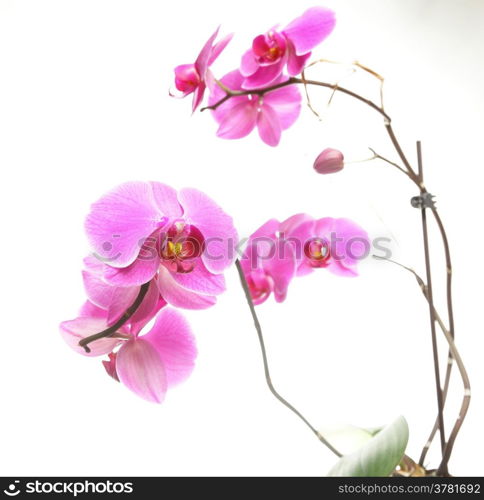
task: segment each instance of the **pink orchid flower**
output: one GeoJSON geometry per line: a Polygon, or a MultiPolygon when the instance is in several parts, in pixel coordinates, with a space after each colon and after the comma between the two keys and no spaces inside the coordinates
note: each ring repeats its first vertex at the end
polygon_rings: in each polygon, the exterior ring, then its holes
{"type": "Polygon", "coordinates": [[[345,219],[322,218],[317,220],[306,214],[296,214],[281,223],[275,219],[271,219],[263,225],[250,237],[242,258],[241,263],[254,304],[261,304],[273,293],[277,303],[285,300],[289,285],[294,277],[307,274],[318,268],[326,268],[333,273],[343,276],[357,276],[357,262],[368,255],[369,247],[368,235],[362,228],[352,221],[345,219]]]}
{"type": "Polygon", "coordinates": [[[242,87],[248,89],[264,87],[276,81],[281,75],[286,64],[289,75],[293,76],[301,73],[307,60],[311,54],[311,50],[325,39],[332,31],[335,25],[335,16],[332,10],[322,7],[314,7],[309,9],[301,16],[294,20],[282,30],[278,31],[274,28],[263,34],[256,37],[253,41],[252,48],[245,53],[242,58],[240,70],[244,78],[242,87]]]}
{"type": "Polygon", "coordinates": [[[108,353],[109,360],[102,363],[110,376],[124,384],[130,390],[147,401],[161,403],[168,389],[187,379],[193,370],[197,352],[194,337],[188,324],[181,314],[170,308],[163,309],[158,315],[153,327],[144,335],[129,333],[123,326],[117,336],[99,339],[90,344],[91,351],[87,353],[77,343],[82,339],[107,328],[107,312],[88,302],[82,309],[79,317],[73,320],[63,322],[60,326],[61,334],[66,342],[76,351],[87,356],[100,356],[108,353]]]}
{"type": "MultiPolygon", "coordinates": [[[[248,95],[232,97],[212,111],[215,119],[219,124],[217,135],[222,138],[229,139],[237,139],[247,136],[257,126],[260,138],[267,144],[271,146],[277,146],[280,141],[282,131],[290,127],[298,118],[301,108],[301,94],[295,86],[288,86],[270,92],[262,97],[257,95],[248,95]]],[[[227,74],[221,79],[221,83],[231,90],[242,90],[243,77],[239,71],[235,70],[227,74]]],[[[209,100],[209,105],[213,105],[225,96],[225,92],[218,85],[214,85],[209,100]]]]}
{"type": "Polygon", "coordinates": [[[254,304],[262,304],[273,292],[276,302],[282,302],[286,297],[289,283],[296,274],[296,261],[292,246],[286,244],[280,236],[281,224],[275,219],[270,219],[249,237],[248,243],[241,260],[241,264],[249,287],[254,304]]]}
{"type": "Polygon", "coordinates": [[[175,87],[181,92],[183,97],[193,93],[192,111],[195,111],[202,101],[207,84],[212,78],[209,68],[225,48],[232,38],[233,34],[228,35],[216,44],[214,43],[219,31],[219,27],[207,41],[200,52],[194,64],[186,64],[180,65],[175,68],[175,87]]]}
{"type": "MultiPolygon", "coordinates": [[[[231,218],[210,198],[196,189],[186,188],[178,192],[164,184],[156,182],[128,182],[117,187],[93,204],[85,224],[86,231],[97,258],[103,262],[101,274],[103,282],[114,287],[137,287],[151,281],[155,283],[162,298],[172,306],[193,309],[208,308],[216,302],[216,297],[226,289],[222,272],[234,262],[237,234],[231,218]]],[[[135,288],[130,293],[135,294],[135,288]]]]}
{"type": "Polygon", "coordinates": [[[324,268],[337,275],[350,277],[358,275],[357,268],[358,262],[367,257],[370,250],[370,244],[368,235],[365,230],[351,220],[343,218],[333,218],[329,217],[317,219],[305,214],[299,214],[286,220],[281,226],[281,232],[285,240],[289,241],[296,246],[295,252],[297,263],[297,276],[303,276],[318,268],[324,268]]]}

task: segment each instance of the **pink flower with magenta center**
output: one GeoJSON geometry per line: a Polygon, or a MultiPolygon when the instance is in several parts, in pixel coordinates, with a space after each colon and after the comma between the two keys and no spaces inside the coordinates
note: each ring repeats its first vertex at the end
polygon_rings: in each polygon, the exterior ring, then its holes
{"type": "MultiPolygon", "coordinates": [[[[288,86],[270,92],[261,97],[256,94],[232,97],[215,109],[212,114],[219,125],[217,133],[219,137],[227,139],[237,139],[249,135],[256,126],[260,137],[267,145],[276,146],[280,141],[282,131],[290,127],[298,118],[301,108],[301,94],[295,86],[288,86]]],[[[221,82],[231,90],[242,90],[243,77],[239,71],[235,70],[222,77],[221,82]]],[[[209,100],[209,105],[213,105],[225,96],[225,92],[217,85],[214,85],[209,100]]]]}
{"type": "Polygon", "coordinates": [[[342,276],[356,276],[358,262],[369,254],[369,241],[367,233],[355,223],[347,219],[339,219],[327,218],[317,219],[305,214],[296,214],[281,223],[275,219],[271,219],[263,225],[250,237],[241,262],[242,267],[254,304],[262,304],[273,292],[276,302],[282,302],[286,297],[288,288],[293,278],[307,274],[318,268],[325,268],[332,273],[342,276]]]}
{"type": "Polygon", "coordinates": [[[205,194],[195,189],[183,189],[177,193],[172,187],[156,182],[129,182],[119,186],[93,204],[85,225],[87,234],[98,259],[102,261],[101,279],[105,284],[116,287],[138,287],[144,283],[153,282],[162,298],[171,305],[191,309],[201,309],[214,305],[217,296],[225,290],[223,271],[234,262],[237,234],[231,218],[205,194]]]}
{"type": "Polygon", "coordinates": [[[309,9],[279,32],[274,27],[266,33],[258,36],[253,41],[252,48],[243,55],[240,68],[241,73],[244,77],[242,88],[247,89],[264,87],[274,83],[281,75],[286,65],[289,75],[293,76],[300,73],[311,54],[311,50],[325,39],[333,30],[335,23],[335,16],[331,10],[321,7],[314,7],[309,9]]]}
{"type": "Polygon", "coordinates": [[[370,244],[367,232],[357,224],[349,219],[328,217],[317,219],[305,214],[300,214],[286,220],[282,225],[283,238],[294,243],[297,247],[295,252],[297,264],[297,277],[310,273],[316,268],[325,268],[334,274],[342,276],[358,276],[357,268],[359,261],[367,257],[370,250],[370,244]]]}
{"type": "Polygon", "coordinates": [[[220,29],[218,28],[207,41],[200,52],[194,64],[186,64],[180,65],[175,68],[175,85],[177,90],[181,92],[183,97],[193,93],[193,97],[192,110],[195,111],[202,101],[207,84],[212,77],[209,68],[225,48],[230,41],[233,35],[229,35],[217,43],[214,43],[220,29]]]}

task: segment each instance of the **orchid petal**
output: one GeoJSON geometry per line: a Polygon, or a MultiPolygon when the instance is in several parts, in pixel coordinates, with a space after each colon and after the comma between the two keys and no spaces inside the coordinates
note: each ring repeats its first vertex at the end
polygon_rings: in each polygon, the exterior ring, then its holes
{"type": "Polygon", "coordinates": [[[287,56],[285,54],[280,60],[272,64],[265,66],[260,66],[257,71],[249,76],[243,81],[242,88],[245,89],[254,89],[268,86],[276,81],[280,77],[282,73],[287,60],[287,56]]]}
{"type": "Polygon", "coordinates": [[[203,99],[206,88],[206,86],[205,82],[201,82],[194,91],[192,105],[192,113],[193,111],[194,113],[201,103],[203,99]]]}
{"type": "Polygon", "coordinates": [[[89,254],[88,256],[83,259],[84,267],[85,265],[86,270],[90,273],[101,275],[103,271],[104,267],[104,262],[103,262],[93,254],[89,254]]]}
{"type": "Polygon", "coordinates": [[[140,250],[139,242],[149,235],[158,227],[163,219],[163,215],[155,202],[150,184],[143,182],[129,182],[119,186],[106,194],[91,206],[91,210],[86,219],[85,227],[88,238],[94,250],[100,257],[104,261],[115,267],[125,267],[134,261],[140,250]]]}
{"type": "Polygon", "coordinates": [[[365,258],[369,254],[370,246],[368,235],[358,224],[348,219],[341,218],[334,220],[333,232],[336,237],[335,240],[336,257],[345,268],[352,268],[356,266],[361,259],[365,258]]]}
{"type": "Polygon", "coordinates": [[[138,256],[134,262],[128,266],[123,268],[118,268],[107,265],[105,267],[103,277],[106,282],[111,285],[124,287],[141,285],[151,280],[155,275],[160,264],[160,260],[157,249],[158,235],[153,235],[145,239],[142,245],[138,256]]]}
{"type": "Polygon", "coordinates": [[[148,290],[142,302],[129,321],[131,326],[130,331],[132,335],[137,335],[142,329],[157,313],[161,309],[166,306],[166,302],[160,295],[156,280],[151,280],[148,290]]]}
{"type": "Polygon", "coordinates": [[[311,52],[301,55],[297,55],[293,46],[290,42],[288,45],[288,59],[287,70],[290,76],[294,76],[300,74],[303,70],[307,61],[311,57],[311,52]]]}
{"type": "Polygon", "coordinates": [[[89,344],[90,352],[86,352],[84,348],[79,345],[79,341],[87,337],[105,330],[108,326],[105,318],[80,317],[73,320],[65,321],[60,324],[60,332],[64,340],[72,349],[81,354],[90,357],[100,356],[111,352],[122,340],[110,337],[101,338],[89,344]]]}
{"type": "Polygon", "coordinates": [[[161,266],[157,280],[157,283],[160,293],[167,303],[173,306],[188,309],[205,309],[212,306],[216,303],[216,297],[198,294],[187,289],[179,285],[174,279],[172,273],[163,266],[161,266]]]}
{"type": "Polygon", "coordinates": [[[202,259],[208,271],[217,274],[223,272],[226,268],[232,264],[235,259],[235,247],[237,244],[238,236],[234,226],[232,218],[228,215],[210,198],[205,194],[195,189],[189,188],[180,190],[179,197],[180,202],[184,209],[186,221],[194,226],[201,232],[204,237],[205,248],[202,255],[202,259]]]}
{"type": "Polygon", "coordinates": [[[157,317],[156,321],[153,327],[142,339],[149,343],[155,348],[163,362],[166,374],[167,385],[170,387],[186,380],[193,370],[197,353],[195,339],[188,323],[183,316],[174,309],[169,308],[163,310],[157,317]]]}
{"type": "Polygon", "coordinates": [[[101,308],[107,310],[111,303],[115,288],[104,281],[101,275],[86,271],[82,271],[83,284],[88,298],[92,303],[101,308]]]}
{"type": "Polygon", "coordinates": [[[280,226],[280,230],[281,234],[286,235],[290,234],[295,228],[304,222],[311,221],[309,220],[314,220],[310,215],[303,213],[299,213],[301,214],[296,214],[283,221],[280,226]]]}
{"type": "Polygon", "coordinates": [[[315,219],[309,218],[297,225],[293,226],[291,230],[285,233],[284,237],[286,241],[290,242],[293,248],[295,257],[299,268],[305,259],[305,244],[315,237],[315,219]]]}
{"type": "MultiPolygon", "coordinates": [[[[215,119],[219,124],[223,122],[230,111],[236,106],[240,104],[249,102],[249,96],[239,96],[237,97],[233,97],[229,99],[212,112],[215,119]]],[[[231,90],[236,91],[242,88],[243,77],[237,69],[223,76],[220,82],[226,87],[231,90]]],[[[211,91],[208,102],[209,107],[213,105],[222,99],[225,95],[225,91],[216,82],[210,90],[211,91]]]]}
{"type": "Polygon", "coordinates": [[[264,96],[264,103],[270,105],[277,114],[281,128],[284,130],[288,128],[296,121],[300,114],[302,98],[299,90],[294,85],[290,85],[271,92],[264,96]]]}
{"type": "Polygon", "coordinates": [[[332,31],[336,23],[334,12],[329,9],[322,7],[313,7],[304,12],[303,15],[292,21],[283,31],[284,35],[290,40],[294,46],[297,55],[302,55],[311,50],[325,39],[332,31]]]}
{"type": "Polygon", "coordinates": [[[232,39],[234,35],[235,34],[231,33],[226,36],[221,40],[214,45],[212,49],[210,57],[208,61],[208,66],[209,66],[215,62],[215,61],[223,50],[225,49],[228,44],[232,39]]]}
{"type": "Polygon", "coordinates": [[[260,276],[260,279],[253,275],[254,282],[258,282],[262,286],[265,278],[265,273],[261,271],[263,260],[273,257],[275,250],[275,244],[280,225],[278,219],[270,219],[254,232],[250,237],[246,248],[240,261],[245,274],[260,272],[264,275],[264,277],[260,276]]]}
{"type": "MultiPolygon", "coordinates": [[[[224,86],[231,90],[241,90],[242,87],[242,83],[244,79],[239,70],[234,70],[221,77],[220,81],[224,86]]],[[[212,105],[225,95],[225,91],[218,85],[213,88],[212,93],[209,100],[209,105],[212,105]]]]}
{"type": "Polygon", "coordinates": [[[316,269],[308,263],[309,262],[303,261],[301,262],[300,262],[297,269],[296,276],[299,277],[305,276],[311,273],[316,269]]]}
{"type": "Polygon", "coordinates": [[[271,146],[277,146],[280,141],[282,131],[278,115],[271,106],[264,104],[259,112],[257,122],[259,134],[262,140],[267,144],[271,146]]]}
{"type": "Polygon", "coordinates": [[[226,113],[217,131],[217,136],[226,139],[238,139],[247,136],[254,128],[257,122],[258,110],[257,102],[254,100],[252,101],[247,98],[234,106],[226,113]]]}
{"type": "Polygon", "coordinates": [[[116,359],[116,372],[120,380],[126,387],[139,396],[144,399],[151,402],[160,403],[163,401],[167,388],[166,374],[163,363],[158,352],[150,343],[143,339],[138,338],[127,342],[119,349],[116,359]]]}
{"type": "Polygon", "coordinates": [[[123,316],[126,311],[135,301],[140,291],[140,287],[135,286],[133,287],[111,287],[114,289],[108,310],[107,323],[109,326],[115,323],[123,316]]]}
{"type": "Polygon", "coordinates": [[[207,270],[201,259],[197,259],[197,262],[194,263],[194,267],[192,271],[184,273],[172,273],[173,279],[181,286],[192,291],[202,294],[211,295],[217,295],[223,293],[225,290],[225,280],[223,274],[213,274],[207,270]]]}
{"type": "Polygon", "coordinates": [[[275,253],[273,257],[263,262],[263,267],[268,274],[272,277],[274,285],[274,297],[277,302],[282,302],[286,297],[289,284],[296,272],[296,261],[292,247],[283,240],[278,239],[275,245],[275,253]]]}
{"type": "Polygon", "coordinates": [[[353,267],[346,267],[343,263],[339,261],[334,259],[330,259],[326,268],[327,270],[336,275],[346,277],[357,277],[358,275],[357,269],[353,267]]]}
{"type": "Polygon", "coordinates": [[[250,48],[243,55],[241,61],[240,72],[244,77],[248,77],[252,75],[259,69],[259,65],[257,62],[253,52],[250,48]]]}
{"type": "Polygon", "coordinates": [[[335,219],[330,217],[325,217],[315,221],[314,230],[315,236],[324,237],[330,238],[331,232],[335,230],[335,219]]]}
{"type": "Polygon", "coordinates": [[[215,40],[218,34],[220,27],[220,25],[206,42],[202,48],[195,62],[195,66],[202,80],[204,79],[205,73],[208,67],[210,58],[212,53],[212,47],[215,40]]]}
{"type": "Polygon", "coordinates": [[[180,217],[183,212],[177,198],[177,191],[168,185],[158,182],[153,181],[149,183],[151,187],[156,205],[165,217],[172,218],[180,217]]]}
{"type": "Polygon", "coordinates": [[[79,311],[79,317],[100,318],[106,320],[107,316],[107,311],[95,305],[91,301],[87,300],[81,307],[79,311]]]}

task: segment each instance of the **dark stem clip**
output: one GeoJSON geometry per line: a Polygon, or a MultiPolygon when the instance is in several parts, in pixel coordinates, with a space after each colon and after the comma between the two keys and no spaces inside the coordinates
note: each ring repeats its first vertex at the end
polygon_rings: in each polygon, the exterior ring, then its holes
{"type": "Polygon", "coordinates": [[[417,196],[412,197],[411,199],[411,203],[412,207],[420,209],[425,208],[435,208],[434,195],[428,192],[425,192],[417,196]]]}

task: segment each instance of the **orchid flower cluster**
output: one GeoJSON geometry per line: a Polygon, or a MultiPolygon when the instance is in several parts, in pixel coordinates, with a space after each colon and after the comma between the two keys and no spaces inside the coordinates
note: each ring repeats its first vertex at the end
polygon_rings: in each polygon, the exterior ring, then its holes
{"type": "MultiPolygon", "coordinates": [[[[297,86],[304,85],[308,107],[319,115],[309,102],[308,86],[330,89],[333,95],[338,92],[365,104],[382,117],[385,131],[395,152],[396,160],[384,157],[371,148],[372,157],[359,161],[377,160],[403,173],[418,191],[410,204],[421,211],[426,277],[425,281],[410,267],[390,261],[413,274],[428,303],[438,416],[417,463],[403,455],[408,438],[408,427],[404,419],[397,419],[388,430],[380,434],[381,448],[371,442],[370,447],[378,456],[367,462],[375,463],[382,458],[380,472],[387,475],[393,472],[403,475],[448,475],[448,463],[458,434],[468,411],[471,396],[469,377],[456,346],[452,292],[452,266],[448,235],[424,179],[421,144],[418,140],[415,166],[398,141],[390,117],[383,104],[383,76],[358,62],[351,63],[352,69],[366,72],[380,82],[380,102],[376,103],[355,91],[334,83],[306,79],[305,70],[322,60],[308,63],[312,50],[330,34],[335,26],[335,14],[325,7],[312,7],[282,28],[277,25],[253,38],[252,46],[240,56],[238,67],[219,79],[215,78],[210,67],[231,38],[232,34],[216,44],[217,30],[204,46],[195,64],[175,67],[175,85],[184,97],[193,93],[193,111],[200,106],[205,89],[209,90],[208,102],[202,110],[210,109],[218,125],[217,136],[226,139],[237,139],[247,136],[256,128],[262,141],[271,146],[279,145],[282,132],[294,124],[300,115],[302,98],[297,86]],[[427,212],[431,215],[438,229],[445,259],[447,326],[441,319],[434,305],[427,212]],[[452,430],[447,435],[444,426],[444,412],[454,362],[457,366],[464,389],[459,413],[452,430]],[[436,433],[440,436],[441,460],[437,469],[428,471],[423,464],[436,433]],[[441,375],[437,334],[439,327],[449,350],[445,375],[441,375]],[[400,445],[389,453],[389,441],[400,445]],[[386,440],[382,437],[392,432],[399,434],[386,440]]],[[[246,281],[244,285],[260,340],[269,388],[279,400],[300,417],[326,446],[339,456],[338,452],[298,411],[276,392],[270,379],[261,331],[253,305],[263,303],[272,292],[277,302],[284,301],[289,283],[294,277],[303,275],[321,266],[339,275],[353,276],[357,259],[348,251],[343,258],[338,258],[339,249],[327,235],[334,230],[347,234],[342,243],[347,249],[349,240],[358,239],[356,255],[365,253],[366,233],[351,221],[327,218],[315,220],[308,216],[299,214],[281,223],[274,219],[261,226],[250,239],[240,266],[246,281]],[[255,242],[261,238],[266,241],[262,244],[255,242]]],[[[341,171],[345,165],[343,152],[327,147],[315,160],[313,166],[318,174],[332,174],[341,171]]],[[[365,449],[351,459],[344,456],[336,467],[337,473],[362,473],[363,458],[369,451],[365,449]]],[[[365,470],[375,473],[373,465],[365,470]]]]}
{"type": "MultiPolygon", "coordinates": [[[[217,80],[210,67],[233,38],[230,34],[217,42],[219,28],[208,39],[193,64],[183,64],[175,67],[175,86],[181,98],[193,94],[192,111],[198,109],[209,91],[207,106],[219,125],[217,136],[228,139],[247,137],[256,127],[261,139],[271,147],[279,144],[282,131],[294,124],[300,114],[302,98],[297,85],[313,85],[345,94],[367,105],[384,119],[384,126],[400,163],[383,157],[374,151],[371,160],[379,160],[403,173],[420,192],[412,200],[412,206],[421,211],[425,253],[426,283],[412,268],[399,264],[416,278],[429,307],[438,412],[433,429],[417,463],[404,454],[408,439],[408,426],[403,416],[379,432],[367,432],[369,445],[345,456],[293,406],[276,391],[271,380],[261,327],[255,309],[272,295],[277,303],[285,300],[292,280],[321,269],[342,277],[358,276],[358,262],[370,254],[370,241],[366,231],[351,219],[327,217],[315,218],[301,212],[281,221],[273,218],[264,223],[248,238],[239,259],[240,241],[232,219],[207,195],[193,188],[177,190],[159,182],[129,182],[116,187],[93,204],[84,226],[93,252],[85,259],[82,274],[87,299],[76,318],[60,325],[62,337],[75,351],[88,356],[108,356],[102,361],[107,374],[144,399],[156,403],[162,402],[168,389],[187,379],[193,370],[197,353],[195,336],[180,309],[200,310],[214,306],[219,295],[225,291],[224,273],[235,263],[259,339],[268,387],[278,400],[297,415],[340,460],[329,474],[336,475],[448,475],[447,463],[470,402],[470,382],[455,343],[451,283],[452,268],[448,240],[443,223],[424,182],[421,145],[417,143],[418,168],[414,167],[397,140],[390,117],[383,106],[337,84],[308,80],[304,76],[312,50],[331,33],[335,25],[335,14],[325,7],[312,7],[283,28],[275,26],[254,38],[251,47],[241,56],[238,68],[217,80]],[[438,227],[445,253],[447,281],[446,286],[448,327],[441,319],[433,304],[427,213],[431,214],[438,227]],[[450,434],[445,434],[443,414],[454,361],[457,365],[464,387],[464,394],[458,418],[450,434]],[[437,470],[429,471],[423,466],[426,455],[436,433],[440,434],[442,458],[437,470]],[[437,326],[441,329],[448,347],[448,363],[442,388],[437,347],[437,326]]],[[[318,174],[338,173],[346,165],[342,152],[326,147],[312,165],[318,174]]],[[[383,80],[375,71],[356,63],[357,67],[383,80]]]]}
{"type": "MultiPolygon", "coordinates": [[[[192,372],[197,354],[195,338],[188,323],[178,309],[200,310],[213,306],[225,288],[224,272],[235,261],[238,236],[231,218],[210,197],[195,189],[183,189],[179,191],[159,182],[130,182],[119,186],[93,204],[85,222],[85,229],[93,251],[84,261],[83,280],[87,298],[76,319],[61,323],[61,332],[66,342],[76,351],[87,356],[109,356],[103,363],[106,373],[146,400],[159,403],[163,401],[167,389],[185,380],[192,372]],[[147,325],[154,319],[153,325],[147,332],[147,325]]],[[[341,275],[355,275],[357,260],[362,258],[367,246],[367,234],[354,223],[345,219],[324,218],[317,221],[306,215],[295,215],[280,225],[274,218],[267,222],[249,238],[249,244],[241,260],[255,303],[261,303],[273,290],[277,301],[284,300],[290,280],[296,275],[306,274],[314,267],[325,267],[341,275]],[[331,249],[330,240],[338,234],[339,247],[331,249]],[[345,249],[348,239],[352,239],[351,256],[346,255],[345,249]]]]}
{"type": "Polygon", "coordinates": [[[233,261],[233,247],[237,242],[237,234],[231,218],[206,195],[195,189],[183,189],[178,192],[166,185],[158,182],[128,182],[116,188],[94,203],[86,219],[85,228],[94,253],[85,259],[82,275],[88,300],[81,309],[78,318],[61,323],[61,333],[68,344],[77,351],[88,356],[110,356],[103,363],[107,373],[146,400],[160,403],[164,398],[167,389],[186,379],[192,371],[197,353],[195,339],[188,323],[178,309],[204,309],[216,303],[217,297],[225,290],[224,271],[233,261]],[[154,317],[156,321],[148,332],[143,331],[154,317]]]}
{"type": "Polygon", "coordinates": [[[215,79],[209,67],[215,61],[232,37],[228,36],[218,43],[214,43],[219,31],[218,28],[203,47],[194,64],[183,64],[175,68],[175,86],[183,98],[193,93],[193,112],[197,109],[202,102],[205,90],[209,89],[208,107],[213,109],[213,115],[219,126],[217,133],[219,137],[227,139],[237,139],[247,136],[257,127],[261,139],[270,146],[277,146],[280,141],[282,131],[288,129],[300,115],[302,97],[296,86],[286,86],[290,78],[301,74],[312,50],[324,40],[332,31],[335,25],[335,16],[332,10],[322,7],[314,7],[309,9],[282,29],[275,26],[266,33],[255,37],[250,48],[242,55],[239,68],[228,73],[219,80],[215,79]],[[233,98],[222,102],[227,93],[234,94],[233,98]],[[262,95],[261,91],[275,89],[266,95],[262,95]]]}
{"type": "Polygon", "coordinates": [[[270,219],[250,236],[241,262],[254,304],[262,304],[273,292],[276,302],[282,302],[286,299],[288,286],[294,277],[307,275],[317,268],[324,268],[337,275],[351,277],[357,276],[357,263],[368,256],[370,244],[368,235],[364,229],[350,219],[328,217],[316,219],[306,214],[297,214],[280,223],[277,219],[270,219]]]}

